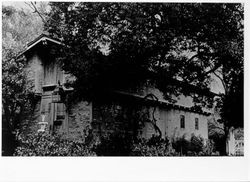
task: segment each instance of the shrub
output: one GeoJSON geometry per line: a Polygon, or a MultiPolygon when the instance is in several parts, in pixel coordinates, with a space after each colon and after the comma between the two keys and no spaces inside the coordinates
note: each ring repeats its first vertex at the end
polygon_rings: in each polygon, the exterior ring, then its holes
{"type": "Polygon", "coordinates": [[[186,155],[188,154],[190,142],[184,138],[186,137],[184,136],[181,137],[176,139],[175,138],[172,142],[172,146],[175,150],[177,152],[181,155],[186,155]]]}
{"type": "Polygon", "coordinates": [[[153,136],[149,139],[133,139],[131,135],[127,134],[115,133],[109,135],[105,137],[101,137],[99,144],[93,144],[93,142],[86,142],[86,140],[70,140],[63,137],[59,135],[51,135],[43,133],[38,133],[25,137],[18,137],[19,145],[16,149],[14,155],[17,156],[97,156],[164,156],[178,156],[182,155],[191,156],[201,156],[214,155],[214,150],[213,143],[210,141],[206,142],[206,145],[203,145],[203,140],[201,137],[197,137],[193,135],[190,140],[186,140],[185,137],[178,138],[170,143],[168,138],[163,139],[157,136],[153,136]]]}
{"type": "Polygon", "coordinates": [[[203,147],[203,155],[208,156],[214,155],[218,155],[218,152],[215,151],[215,145],[213,141],[214,140],[209,140],[205,143],[207,144],[203,147]]]}
{"type": "Polygon", "coordinates": [[[94,150],[98,156],[129,156],[130,154],[133,141],[132,136],[131,136],[127,134],[115,133],[113,133],[108,136],[100,138],[100,143],[95,146],[94,150]]]}
{"type": "Polygon", "coordinates": [[[191,140],[187,140],[183,134],[183,136],[172,141],[172,145],[176,152],[180,153],[180,155],[191,156],[195,156],[208,155],[208,149],[204,143],[204,139],[203,138],[199,136],[195,136],[193,133],[190,139],[191,140]]]}
{"type": "Polygon", "coordinates": [[[70,140],[66,139],[59,135],[51,135],[43,133],[37,133],[33,135],[29,135],[26,137],[19,137],[19,145],[16,149],[14,155],[17,156],[94,156],[96,155],[93,151],[91,147],[87,145],[83,142],[79,140],[80,141],[70,140]]]}
{"type": "Polygon", "coordinates": [[[131,135],[128,134],[114,133],[106,137],[102,137],[99,144],[96,147],[94,151],[95,151],[98,156],[168,156],[177,155],[177,153],[172,149],[168,139],[163,139],[157,136],[153,136],[152,138],[148,139],[133,139],[131,135]]]}
{"type": "Polygon", "coordinates": [[[152,136],[152,138],[148,139],[141,139],[134,143],[131,152],[131,156],[173,156],[178,155],[175,151],[170,144],[168,139],[167,138],[163,139],[158,137],[159,136],[152,136]]]}
{"type": "Polygon", "coordinates": [[[190,140],[190,146],[189,150],[197,154],[200,152],[203,152],[204,143],[204,139],[203,138],[199,136],[195,136],[193,133],[190,140]]]}

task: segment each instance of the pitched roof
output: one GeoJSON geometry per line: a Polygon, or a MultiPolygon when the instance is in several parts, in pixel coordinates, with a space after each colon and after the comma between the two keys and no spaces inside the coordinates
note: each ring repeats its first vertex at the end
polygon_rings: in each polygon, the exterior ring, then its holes
{"type": "Polygon", "coordinates": [[[54,43],[60,45],[62,45],[62,42],[59,40],[52,38],[47,35],[43,33],[32,41],[27,44],[27,48],[22,52],[18,55],[18,57],[24,54],[31,49],[37,45],[41,42],[46,41],[50,41],[48,42],[54,43]]]}

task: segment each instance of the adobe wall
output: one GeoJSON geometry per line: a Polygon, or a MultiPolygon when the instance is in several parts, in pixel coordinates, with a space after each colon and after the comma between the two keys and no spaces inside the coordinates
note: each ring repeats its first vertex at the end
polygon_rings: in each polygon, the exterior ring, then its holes
{"type": "Polygon", "coordinates": [[[208,116],[207,116],[200,114],[189,112],[178,110],[172,110],[170,111],[169,112],[169,119],[167,120],[168,124],[167,133],[168,137],[180,137],[184,135],[186,135],[187,138],[190,138],[192,133],[193,133],[197,136],[200,136],[205,139],[208,139],[208,116]],[[181,128],[180,125],[180,116],[183,115],[185,116],[185,128],[181,128]],[[198,129],[195,129],[195,118],[198,118],[198,129]]]}
{"type": "MultiPolygon", "coordinates": [[[[187,139],[190,139],[192,133],[205,139],[208,139],[208,122],[209,116],[207,116],[200,114],[181,110],[173,109],[168,110],[160,107],[156,107],[155,116],[156,122],[162,133],[162,138],[168,137],[169,139],[174,138],[181,137],[185,135],[187,139]],[[181,128],[180,123],[180,118],[182,114],[185,118],[185,128],[181,128]],[[198,118],[199,128],[195,130],[195,118],[198,118]]],[[[146,138],[150,138],[152,135],[156,134],[152,124],[148,123],[147,122],[142,135],[142,136],[146,138]]],[[[151,114],[150,118],[152,119],[153,108],[150,112],[151,114]]]]}

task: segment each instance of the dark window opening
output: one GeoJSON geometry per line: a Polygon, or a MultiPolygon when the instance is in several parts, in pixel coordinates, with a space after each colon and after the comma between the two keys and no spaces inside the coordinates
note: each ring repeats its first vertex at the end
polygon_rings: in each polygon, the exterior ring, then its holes
{"type": "Polygon", "coordinates": [[[198,130],[199,130],[199,122],[198,118],[195,118],[195,129],[198,130]]]}
{"type": "Polygon", "coordinates": [[[185,117],[186,116],[182,115],[180,117],[180,126],[181,128],[185,128],[185,117]]]}

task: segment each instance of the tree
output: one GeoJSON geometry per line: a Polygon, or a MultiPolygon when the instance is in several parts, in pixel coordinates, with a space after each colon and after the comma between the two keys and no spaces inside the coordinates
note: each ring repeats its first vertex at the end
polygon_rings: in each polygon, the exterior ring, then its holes
{"type": "MultiPolygon", "coordinates": [[[[94,98],[95,94],[106,93],[115,89],[141,88],[148,81],[163,92],[166,99],[171,100],[172,95],[182,93],[193,96],[198,106],[203,105],[209,105],[208,97],[202,97],[209,94],[211,79],[211,75],[215,75],[222,81],[225,88],[225,93],[222,97],[221,111],[225,125],[225,131],[230,126],[242,124],[244,120],[233,117],[231,110],[235,110],[236,102],[242,105],[242,99],[233,101],[229,99],[233,96],[243,98],[243,9],[242,4],[210,3],[187,3],[183,4],[159,3],[99,3],[66,2],[62,3],[50,3],[51,9],[46,25],[48,31],[53,37],[61,39],[65,46],[58,53],[64,69],[76,77],[73,85],[77,97],[86,99],[94,98]],[[198,87],[200,92],[198,96],[192,93],[194,88],[198,87]]],[[[237,109],[242,118],[242,108],[237,109]]]]}
{"type": "Polygon", "coordinates": [[[40,19],[36,16],[31,15],[30,12],[22,10],[18,10],[11,6],[3,6],[2,11],[2,34],[2,94],[2,98],[3,134],[3,138],[2,155],[11,155],[13,151],[14,144],[15,139],[14,135],[17,129],[20,129],[20,124],[30,113],[32,102],[34,95],[31,91],[32,84],[31,86],[26,78],[24,70],[26,64],[25,60],[22,56],[18,56],[25,48],[26,43],[34,38],[41,33],[43,25],[40,19]]]}

